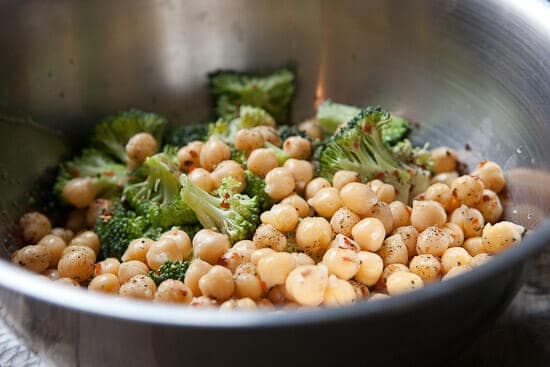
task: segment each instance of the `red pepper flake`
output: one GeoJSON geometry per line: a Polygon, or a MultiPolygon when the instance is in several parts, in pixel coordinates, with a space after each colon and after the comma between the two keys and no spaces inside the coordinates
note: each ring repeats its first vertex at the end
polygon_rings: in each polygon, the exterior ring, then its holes
{"type": "Polygon", "coordinates": [[[71,170],[70,173],[71,176],[77,178],[75,177],[80,177],[80,172],[78,170],[74,169],[75,170],[71,170]]]}
{"type": "Polygon", "coordinates": [[[229,193],[225,193],[224,196],[225,199],[229,199],[230,196],[229,193]]]}
{"type": "Polygon", "coordinates": [[[310,273],[311,275],[312,269],[307,269],[303,271],[302,270],[301,275],[304,277],[308,276],[310,273]]]}
{"type": "Polygon", "coordinates": [[[357,141],[356,140],[353,144],[354,149],[358,149],[359,147],[359,142],[357,141]]]}
{"type": "Polygon", "coordinates": [[[190,150],[189,153],[190,154],[192,158],[196,158],[198,157],[198,153],[196,151],[192,150],[190,150]]]}
{"type": "Polygon", "coordinates": [[[343,255],[342,260],[347,261],[353,261],[353,259],[347,256],[344,256],[343,255]]]}
{"type": "Polygon", "coordinates": [[[412,210],[409,206],[405,205],[405,209],[408,215],[411,215],[412,211],[412,210]]]}
{"type": "Polygon", "coordinates": [[[268,291],[268,289],[267,285],[264,281],[260,280],[260,285],[262,289],[266,292],[268,291]]]}
{"type": "Polygon", "coordinates": [[[227,263],[227,259],[225,257],[221,257],[217,262],[217,265],[225,266],[229,263],[227,263]]]}
{"type": "Polygon", "coordinates": [[[486,202],[490,200],[490,196],[488,195],[483,195],[482,198],[482,200],[486,202]]]}
{"type": "Polygon", "coordinates": [[[350,240],[346,237],[344,237],[344,243],[348,245],[351,245],[352,244],[350,240]]]}
{"type": "Polygon", "coordinates": [[[479,220],[477,217],[472,219],[472,223],[475,224],[479,222],[479,220]]]}
{"type": "Polygon", "coordinates": [[[386,175],[382,172],[377,172],[373,177],[373,179],[380,179],[384,177],[386,175]]]}
{"type": "Polygon", "coordinates": [[[365,124],[363,128],[363,131],[366,132],[370,133],[372,130],[372,126],[369,124],[365,124]]]}
{"type": "Polygon", "coordinates": [[[105,170],[104,175],[111,177],[114,176],[114,172],[112,171],[106,171],[105,170]]]}
{"type": "Polygon", "coordinates": [[[224,201],[223,200],[220,204],[221,207],[225,209],[229,209],[230,206],[229,203],[228,203],[224,201]]]}
{"type": "Polygon", "coordinates": [[[194,162],[191,160],[187,160],[183,162],[183,166],[186,167],[192,166],[194,162]]]}
{"type": "Polygon", "coordinates": [[[94,273],[98,274],[101,273],[102,268],[100,263],[96,263],[95,266],[95,268],[94,273]]]}
{"type": "Polygon", "coordinates": [[[452,191],[452,196],[457,197],[457,190],[455,187],[452,191]]]}

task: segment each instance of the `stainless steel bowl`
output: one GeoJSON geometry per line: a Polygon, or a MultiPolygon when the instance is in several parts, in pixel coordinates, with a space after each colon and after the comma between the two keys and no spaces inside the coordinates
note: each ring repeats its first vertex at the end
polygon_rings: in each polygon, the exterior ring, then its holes
{"type": "Polygon", "coordinates": [[[523,243],[480,268],[448,282],[385,301],[359,304],[344,308],[282,313],[223,313],[141,303],[89,294],[85,291],[57,286],[0,260],[0,298],[6,319],[32,346],[55,365],[79,366],[149,366],[184,364],[307,365],[317,362],[327,365],[369,365],[384,362],[388,365],[424,365],[453,355],[500,313],[517,291],[525,263],[550,241],[550,224],[544,220],[549,210],[550,102],[550,8],[545,2],[501,0],[473,1],[266,1],[46,1],[0,2],[0,111],[8,115],[31,116],[37,124],[16,120],[0,123],[0,218],[4,258],[13,247],[13,222],[47,189],[37,186],[70,147],[78,146],[98,117],[131,107],[160,112],[176,124],[208,118],[209,103],[205,86],[207,72],[221,68],[263,71],[289,63],[297,67],[299,83],[293,114],[295,122],[312,114],[315,104],[325,98],[362,105],[380,104],[420,124],[414,136],[417,140],[455,147],[470,165],[483,158],[495,160],[506,169],[508,177],[507,216],[533,230],[523,243]]]}

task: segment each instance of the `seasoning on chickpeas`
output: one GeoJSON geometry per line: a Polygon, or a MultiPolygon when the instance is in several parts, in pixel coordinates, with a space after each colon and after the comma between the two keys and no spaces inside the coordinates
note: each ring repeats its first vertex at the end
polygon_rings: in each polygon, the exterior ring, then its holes
{"type": "Polygon", "coordinates": [[[422,278],[415,274],[410,272],[394,272],[387,278],[386,285],[389,294],[393,296],[409,292],[423,287],[424,285],[422,278]]]}
{"type": "Polygon", "coordinates": [[[476,176],[482,181],[485,188],[498,193],[503,189],[505,184],[505,180],[504,175],[502,169],[499,165],[494,162],[490,161],[483,161],[478,164],[477,169],[472,172],[472,176],[476,176]]]}
{"type": "Polygon", "coordinates": [[[384,225],[378,218],[364,218],[352,227],[352,233],[353,239],[358,243],[362,250],[374,252],[378,251],[382,245],[386,234],[384,225]]]}
{"type": "Polygon", "coordinates": [[[216,137],[211,137],[202,147],[200,154],[200,165],[207,170],[211,171],[221,162],[230,159],[231,153],[229,146],[222,141],[216,137]]]}
{"type": "Polygon", "coordinates": [[[154,301],[157,302],[177,303],[186,304],[190,304],[193,298],[193,293],[189,287],[182,282],[178,280],[171,279],[167,279],[160,284],[157,288],[154,297],[154,301]]]}
{"type": "Polygon", "coordinates": [[[42,244],[35,245],[30,245],[26,246],[15,252],[12,256],[12,262],[22,266],[29,270],[40,273],[47,269],[51,262],[51,255],[46,246],[42,244]]]}
{"type": "Polygon", "coordinates": [[[445,210],[439,202],[426,200],[422,201],[414,200],[410,219],[412,224],[418,232],[422,232],[427,228],[433,226],[443,226],[447,220],[447,215],[445,210]]]}
{"type": "Polygon", "coordinates": [[[179,167],[182,172],[190,172],[195,169],[200,167],[200,153],[204,144],[203,142],[199,141],[194,141],[179,149],[176,155],[179,162],[179,167]]]}
{"type": "Polygon", "coordinates": [[[452,149],[447,147],[439,147],[432,150],[431,153],[432,158],[434,161],[434,173],[439,174],[439,173],[455,171],[457,167],[458,159],[456,152],[452,149]]]}
{"type": "Polygon", "coordinates": [[[419,234],[415,227],[409,225],[407,226],[399,227],[394,230],[393,234],[399,234],[402,238],[408,250],[409,258],[410,258],[416,254],[416,244],[419,234]]]}
{"type": "Polygon", "coordinates": [[[125,297],[141,299],[152,300],[154,296],[156,289],[156,285],[153,280],[149,277],[145,275],[136,275],[120,286],[119,295],[125,297]]]}
{"type": "Polygon", "coordinates": [[[155,241],[151,239],[147,238],[139,238],[131,241],[128,246],[121,258],[122,261],[125,262],[135,260],[145,263],[146,261],[146,254],[150,247],[155,241]]]}
{"type": "Polygon", "coordinates": [[[328,283],[328,269],[322,265],[303,265],[297,267],[289,273],[285,283],[286,288],[292,298],[301,305],[308,306],[318,306],[323,302],[328,283]]]}
{"type": "Polygon", "coordinates": [[[222,302],[230,298],[234,291],[234,287],[233,276],[230,270],[224,267],[217,265],[215,265],[205,274],[199,279],[199,288],[202,294],[203,295],[222,302]]]}
{"type": "Polygon", "coordinates": [[[454,207],[454,199],[451,188],[447,185],[443,183],[434,183],[426,189],[426,191],[422,194],[423,200],[427,200],[439,202],[446,212],[450,212],[454,207]]]}
{"type": "Polygon", "coordinates": [[[92,231],[85,231],[76,235],[70,242],[69,246],[83,246],[88,247],[93,250],[96,255],[96,257],[99,252],[100,248],[100,240],[96,233],[92,231]]]}
{"type": "Polygon", "coordinates": [[[424,254],[413,257],[409,264],[409,268],[411,272],[417,275],[422,279],[424,283],[430,283],[438,280],[440,276],[442,267],[440,262],[437,257],[430,254],[424,254]]]}
{"type": "Polygon", "coordinates": [[[344,186],[340,191],[340,196],[344,205],[357,214],[361,216],[365,216],[368,215],[373,206],[377,203],[378,199],[373,191],[365,185],[357,182],[352,182],[344,186]]]}
{"type": "Polygon", "coordinates": [[[119,280],[118,280],[117,276],[111,273],[103,273],[95,276],[89,284],[88,287],[89,290],[97,291],[105,293],[118,293],[120,288],[119,280]]]}
{"type": "Polygon", "coordinates": [[[273,225],[269,224],[262,224],[257,228],[253,237],[253,241],[255,245],[258,249],[268,248],[277,251],[283,251],[287,246],[287,239],[283,233],[276,229],[273,225]]]}
{"type": "Polygon", "coordinates": [[[344,249],[333,247],[326,251],[322,259],[322,263],[327,266],[329,273],[337,276],[338,278],[346,280],[353,278],[360,268],[361,262],[356,251],[349,249],[344,249]]]}
{"type": "Polygon", "coordinates": [[[235,288],[235,295],[238,297],[243,298],[247,297],[255,300],[260,299],[264,291],[263,292],[262,284],[257,274],[255,265],[251,263],[243,263],[238,266],[235,270],[234,280],[235,288]]]}
{"type": "Polygon", "coordinates": [[[486,253],[493,254],[498,253],[516,244],[521,240],[521,236],[525,230],[522,226],[507,221],[503,221],[494,225],[488,224],[484,227],[482,234],[482,242],[486,253]]]}
{"type": "Polygon", "coordinates": [[[469,175],[465,175],[460,177],[459,177],[452,182],[451,187],[453,197],[461,204],[470,206],[474,206],[479,203],[482,199],[483,192],[484,188],[483,182],[479,178],[469,175]]]}
{"type": "MultiPolygon", "coordinates": [[[[203,260],[211,264],[215,264],[231,246],[229,239],[226,235],[210,229],[203,229],[198,232],[195,235],[192,242],[194,256],[203,260]]],[[[181,256],[183,260],[183,254],[181,256]]]]}
{"type": "Polygon", "coordinates": [[[346,207],[340,207],[332,216],[330,222],[332,229],[335,233],[344,235],[348,237],[352,237],[352,228],[359,222],[361,218],[356,214],[350,210],[346,207]]]}
{"type": "Polygon", "coordinates": [[[62,254],[64,249],[66,248],[66,243],[61,237],[51,234],[43,237],[38,243],[38,245],[44,245],[50,255],[50,266],[56,267],[62,254]]]}
{"type": "Polygon", "coordinates": [[[427,228],[419,234],[417,241],[416,248],[418,254],[430,254],[438,257],[442,256],[452,242],[450,235],[443,229],[437,226],[433,226],[427,228]]]}
{"type": "Polygon", "coordinates": [[[410,220],[412,209],[400,201],[394,201],[389,204],[389,208],[391,212],[393,219],[393,224],[394,228],[410,225],[410,220]]]}
{"type": "Polygon", "coordinates": [[[282,204],[286,204],[290,205],[295,208],[297,212],[299,217],[303,218],[309,216],[311,213],[311,209],[305,199],[300,196],[296,194],[291,194],[285,198],[279,203],[282,204]]]}
{"type": "Polygon", "coordinates": [[[315,195],[320,189],[331,187],[331,185],[329,181],[324,178],[320,177],[318,177],[313,179],[306,185],[305,194],[305,198],[308,200],[315,196],[315,195]]]}
{"type": "Polygon", "coordinates": [[[400,234],[395,234],[385,239],[378,253],[383,260],[384,265],[399,263],[406,265],[408,264],[408,249],[405,243],[402,238],[400,234]]]}
{"type": "Polygon", "coordinates": [[[330,224],[326,219],[319,217],[309,217],[303,219],[299,224],[296,231],[296,242],[297,246],[309,255],[314,257],[321,256],[329,246],[332,239],[332,230],[330,224]]]}
{"type": "Polygon", "coordinates": [[[218,188],[221,186],[223,178],[232,177],[236,181],[240,183],[238,186],[232,187],[232,191],[239,193],[243,191],[246,187],[246,182],[244,170],[240,164],[232,160],[226,160],[219,163],[211,173],[210,175],[214,183],[214,188],[218,188]]]}
{"type": "Polygon", "coordinates": [[[499,198],[495,192],[487,189],[483,190],[483,194],[482,199],[476,208],[481,212],[485,221],[493,224],[497,222],[501,217],[503,212],[503,208],[499,198]]]}
{"type": "Polygon", "coordinates": [[[137,275],[146,275],[149,273],[149,269],[147,265],[141,261],[135,260],[129,260],[131,261],[124,262],[119,265],[118,274],[119,283],[123,284],[133,277],[137,275]]]}
{"type": "Polygon", "coordinates": [[[61,278],[70,278],[80,282],[87,281],[93,273],[95,262],[95,258],[91,258],[89,254],[83,249],[75,249],[77,250],[68,252],[61,257],[58,264],[58,270],[61,278]]]}
{"type": "Polygon", "coordinates": [[[52,229],[51,224],[48,218],[44,215],[40,213],[36,212],[31,212],[23,215],[20,219],[19,223],[22,229],[24,239],[34,244],[41,240],[45,236],[50,233],[52,229]]]}
{"type": "Polygon", "coordinates": [[[462,230],[465,238],[480,236],[482,232],[484,225],[484,220],[483,216],[479,210],[462,205],[458,208],[454,210],[450,217],[450,222],[458,225],[462,230]]]}
{"type": "Polygon", "coordinates": [[[283,150],[292,158],[305,160],[309,158],[311,154],[311,144],[309,140],[298,136],[293,136],[286,139],[283,144],[283,150]]]}
{"type": "Polygon", "coordinates": [[[120,265],[120,261],[116,258],[110,257],[112,258],[107,258],[102,261],[96,263],[94,269],[94,276],[97,276],[101,274],[105,274],[109,273],[118,276],[120,265]]]}
{"type": "Polygon", "coordinates": [[[324,188],[318,191],[313,197],[308,200],[308,204],[312,206],[317,213],[321,216],[326,218],[330,218],[335,212],[343,206],[343,204],[337,189],[332,187],[324,188]]]}
{"type": "Polygon", "coordinates": [[[360,182],[361,178],[359,174],[353,171],[342,170],[335,173],[332,180],[333,185],[336,189],[340,190],[346,185],[349,183],[356,182],[360,182]]]}

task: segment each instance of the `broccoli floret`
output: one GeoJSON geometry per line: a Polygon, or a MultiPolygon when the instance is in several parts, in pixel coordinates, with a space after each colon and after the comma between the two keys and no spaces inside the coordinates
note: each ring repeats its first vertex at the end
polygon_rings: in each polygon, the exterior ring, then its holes
{"type": "Polygon", "coordinates": [[[153,113],[148,113],[137,110],[131,110],[115,116],[109,117],[101,121],[96,125],[92,136],[91,143],[93,147],[106,153],[113,156],[121,162],[126,162],[127,156],[125,147],[129,139],[134,135],[141,132],[147,132],[154,136],[160,146],[165,126],[167,122],[163,117],[153,113]]]}
{"type": "Polygon", "coordinates": [[[270,149],[274,152],[278,162],[278,165],[281,166],[291,157],[284,150],[277,146],[269,142],[265,142],[265,147],[270,149]]]}
{"type": "Polygon", "coordinates": [[[204,141],[208,133],[209,129],[209,123],[192,123],[170,129],[165,137],[165,143],[171,145],[178,147],[181,147],[186,145],[193,141],[204,141]]]}
{"type": "Polygon", "coordinates": [[[63,162],[60,166],[60,169],[54,185],[54,192],[61,199],[63,190],[68,181],[77,177],[90,177],[97,191],[97,196],[102,197],[110,198],[120,192],[128,179],[126,166],[118,163],[105,154],[95,149],[84,149],[80,156],[68,161],[63,162]]]}
{"type": "MultiPolygon", "coordinates": [[[[347,123],[361,112],[359,108],[334,102],[330,100],[325,100],[318,108],[316,117],[325,131],[329,133],[334,133],[340,125],[347,123]]],[[[394,115],[389,115],[389,118],[383,126],[381,126],[381,133],[382,141],[388,146],[393,146],[405,138],[410,133],[410,126],[409,122],[402,118],[394,115]]]]}
{"type": "Polygon", "coordinates": [[[349,123],[326,142],[319,153],[319,175],[326,178],[330,181],[335,173],[340,170],[349,170],[359,173],[361,178],[365,181],[377,178],[391,184],[396,188],[398,200],[408,203],[411,188],[424,185],[426,173],[419,168],[396,159],[384,143],[381,134],[382,127],[391,119],[390,114],[379,107],[369,107],[352,119],[349,123]]]}
{"type": "Polygon", "coordinates": [[[209,74],[210,92],[214,102],[217,115],[223,119],[230,120],[238,116],[239,107],[242,105],[248,105],[262,108],[272,115],[278,123],[287,123],[289,119],[290,104],[295,90],[295,78],[293,73],[285,68],[265,76],[250,75],[238,73],[233,71],[222,71],[209,74]]]}
{"type": "Polygon", "coordinates": [[[230,145],[231,155],[231,160],[233,160],[240,164],[244,167],[246,167],[248,158],[247,155],[247,151],[243,150],[238,150],[232,145],[230,145]]]}
{"type": "Polygon", "coordinates": [[[199,221],[204,228],[216,228],[221,232],[227,234],[232,242],[250,238],[254,232],[259,220],[259,207],[257,198],[252,198],[243,194],[234,194],[230,189],[231,185],[231,178],[226,178],[222,180],[223,185],[219,191],[220,197],[214,196],[204,191],[190,180],[187,175],[182,174],[180,180],[182,187],[181,195],[184,203],[194,211],[199,221]]]}
{"type": "Polygon", "coordinates": [[[295,136],[299,136],[303,138],[307,139],[311,141],[311,138],[303,131],[298,128],[298,126],[294,125],[283,125],[278,128],[278,133],[280,137],[281,141],[285,141],[287,138],[295,136]]]}
{"type": "Polygon", "coordinates": [[[413,147],[411,143],[408,139],[404,139],[392,147],[392,151],[395,157],[401,161],[407,163],[411,163],[423,169],[428,171],[433,172],[434,166],[434,162],[431,154],[429,150],[429,144],[427,143],[422,147],[413,147]]]}
{"type": "Polygon", "coordinates": [[[185,277],[185,274],[190,264],[188,261],[166,261],[159,267],[158,272],[150,271],[149,275],[153,280],[157,286],[164,281],[168,279],[171,279],[183,281],[185,277]]]}
{"type": "Polygon", "coordinates": [[[140,181],[130,183],[124,190],[124,197],[131,207],[135,209],[139,214],[145,216],[152,226],[156,227],[167,228],[185,224],[196,223],[197,219],[194,213],[188,206],[183,203],[179,194],[181,189],[179,178],[180,172],[178,168],[179,163],[175,155],[175,149],[169,147],[163,152],[147,158],[143,165],[143,169],[147,172],[147,176],[143,177],[140,181]]]}
{"type": "Polygon", "coordinates": [[[245,173],[246,183],[246,187],[244,193],[250,197],[256,197],[260,208],[260,213],[270,209],[274,203],[273,199],[266,193],[265,189],[266,185],[264,179],[255,175],[251,172],[247,170],[245,173]]]}
{"type": "Polygon", "coordinates": [[[116,257],[120,259],[130,242],[132,240],[143,236],[148,225],[147,220],[143,217],[130,210],[125,209],[121,203],[117,202],[112,208],[106,208],[97,220],[93,231],[99,236],[101,244],[101,249],[103,257],[116,257]]]}
{"type": "Polygon", "coordinates": [[[246,128],[251,128],[259,126],[276,126],[275,122],[272,116],[262,109],[255,107],[242,105],[239,110],[239,116],[231,120],[220,119],[209,126],[207,137],[213,136],[217,136],[225,142],[230,145],[234,144],[235,137],[238,132],[239,131],[246,128]]]}

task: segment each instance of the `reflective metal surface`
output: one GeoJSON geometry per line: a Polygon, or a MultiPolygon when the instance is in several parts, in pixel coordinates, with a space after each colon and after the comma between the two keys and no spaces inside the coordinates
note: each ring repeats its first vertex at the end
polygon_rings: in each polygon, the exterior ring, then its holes
{"type": "Polygon", "coordinates": [[[507,215],[534,230],[523,243],[486,266],[453,281],[381,303],[360,304],[342,309],[280,314],[214,313],[111,299],[53,285],[0,261],[0,296],[8,321],[41,353],[58,365],[118,365],[132,361],[132,365],[160,365],[179,362],[185,354],[187,364],[212,363],[274,364],[368,362],[355,354],[338,355],[327,351],[353,347],[368,354],[370,362],[405,365],[403,360],[421,365],[450,356],[508,303],[521,281],[522,265],[550,240],[550,225],[540,224],[549,213],[550,97],[550,10],[544,1],[400,1],[396,0],[344,1],[142,1],[33,1],[0,3],[0,113],[32,117],[42,128],[22,121],[0,122],[0,220],[4,257],[13,243],[10,232],[14,219],[30,206],[29,199],[42,193],[34,184],[72,147],[77,147],[98,117],[132,107],[163,113],[175,124],[208,119],[209,103],[206,91],[206,73],[221,68],[262,71],[290,63],[297,68],[299,83],[293,114],[295,122],[311,114],[317,102],[325,98],[362,105],[378,103],[420,124],[414,139],[453,146],[470,165],[485,157],[500,162],[509,174],[507,215]],[[349,340],[349,330],[367,330],[359,340],[349,340]]]}

